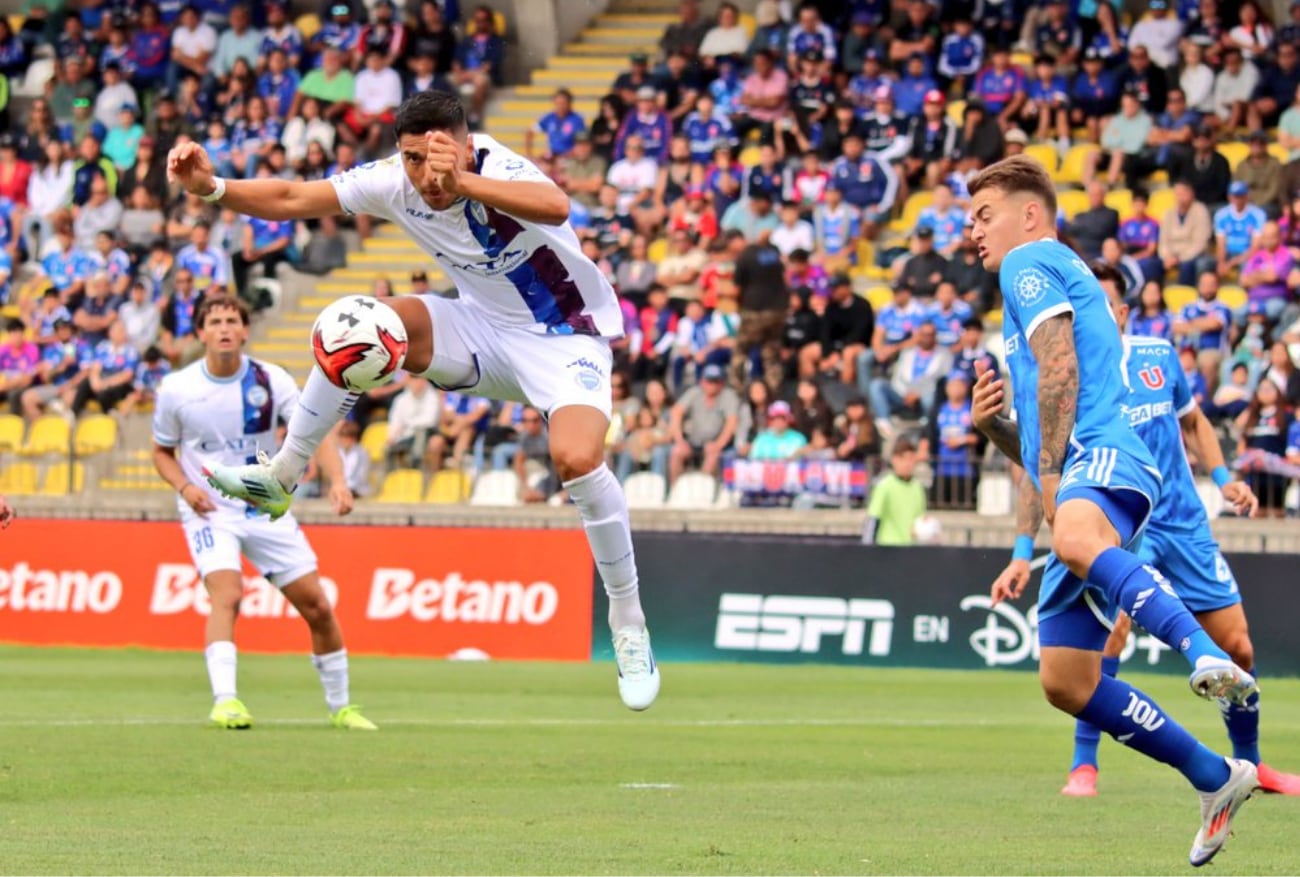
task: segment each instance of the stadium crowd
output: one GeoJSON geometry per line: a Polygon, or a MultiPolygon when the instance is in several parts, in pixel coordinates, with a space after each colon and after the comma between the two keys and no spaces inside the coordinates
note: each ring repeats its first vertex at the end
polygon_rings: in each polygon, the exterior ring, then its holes
{"type": "MultiPolygon", "coordinates": [[[[725,1],[711,18],[687,0],[653,56],[634,55],[587,120],[564,88],[527,137],[525,151],[569,193],[582,246],[620,292],[627,336],[618,346],[609,452],[620,478],[646,468],[672,481],[690,468],[720,475],[732,459],[845,461],[875,473],[891,442],[907,433],[930,466],[933,504],[972,506],[986,447],[971,425],[969,392],[978,368],[998,367],[1000,295],[965,234],[966,180],[1008,153],[1030,152],[1059,179],[1061,232],[1082,254],[1120,267],[1135,305],[1130,330],[1174,340],[1201,405],[1249,465],[1266,508],[1280,512],[1300,442],[1290,411],[1300,400],[1293,349],[1300,337],[1300,1],[1279,22],[1254,1],[1154,0],[1123,8],[1095,0],[983,3],[943,0],[759,1],[751,16],[725,1]]],[[[21,28],[0,21],[0,76],[21,77],[42,46],[54,48],[55,72],[43,96],[0,139],[0,297],[17,306],[0,353],[0,381],[14,410],[25,414],[144,403],[160,375],[193,355],[192,308],[201,295],[226,287],[260,308],[270,303],[249,279],[304,260],[303,244],[335,237],[336,227],[296,228],[219,211],[168,184],[161,160],[182,137],[202,142],[225,175],[322,178],[387,152],[393,108],[411,91],[438,87],[462,93],[477,127],[506,55],[498,18],[481,6],[462,24],[456,2],[325,2],[319,29],[305,39],[281,5],[29,1],[21,28]]],[[[544,418],[523,405],[494,405],[406,378],[361,400],[348,438],[355,444],[376,412],[387,410],[386,464],[424,467],[545,468],[544,418]]],[[[555,483],[548,471],[528,497],[544,499],[555,483]]]]}

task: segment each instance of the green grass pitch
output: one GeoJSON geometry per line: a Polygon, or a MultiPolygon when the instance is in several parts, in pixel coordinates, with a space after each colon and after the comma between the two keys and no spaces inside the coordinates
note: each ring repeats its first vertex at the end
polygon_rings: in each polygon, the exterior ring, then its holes
{"type": "MultiPolygon", "coordinates": [[[[328,727],[315,674],[305,657],[240,656],[240,692],[260,724],[246,733],[206,728],[207,684],[200,654],[2,648],[4,712],[0,714],[0,873],[275,874],[934,874],[1182,874],[1198,818],[1197,800],[1179,776],[1106,740],[1102,749],[1101,798],[1068,801],[1057,794],[1067,769],[1073,726],[1043,703],[1032,674],[666,664],[661,699],[647,714],[631,714],[617,701],[613,665],[512,664],[353,659],[353,694],[382,729],[378,734],[344,733],[328,727]]],[[[1247,804],[1212,873],[1294,873],[1300,863],[1299,800],[1259,796],[1247,804]]],[[[1300,767],[1300,681],[1264,679],[1264,757],[1282,769],[1300,767]]],[[[1172,713],[1218,749],[1227,743],[1215,707],[1192,697],[1179,677],[1139,678],[1172,713]]]]}

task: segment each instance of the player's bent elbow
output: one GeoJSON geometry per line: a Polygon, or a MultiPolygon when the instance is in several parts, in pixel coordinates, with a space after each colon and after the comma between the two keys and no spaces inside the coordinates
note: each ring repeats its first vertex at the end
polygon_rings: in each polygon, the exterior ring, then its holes
{"type": "Polygon", "coordinates": [[[537,213],[536,221],[540,224],[552,226],[560,226],[569,220],[571,212],[571,205],[568,196],[556,186],[551,195],[537,205],[537,213]]]}

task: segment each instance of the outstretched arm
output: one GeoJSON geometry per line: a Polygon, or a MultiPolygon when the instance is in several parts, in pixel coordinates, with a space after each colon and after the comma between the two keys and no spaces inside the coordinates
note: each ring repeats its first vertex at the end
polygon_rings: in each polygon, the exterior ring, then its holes
{"type": "Polygon", "coordinates": [[[1074,343],[1072,314],[1059,314],[1049,318],[1040,325],[1028,341],[1038,365],[1039,374],[1037,392],[1041,438],[1038,471],[1044,511],[1049,526],[1055,515],[1055,496],[1076,419],[1078,395],[1078,361],[1074,343]]]}
{"type": "Polygon", "coordinates": [[[1214,427],[1198,406],[1193,408],[1190,412],[1179,419],[1184,442],[1205,469],[1209,471],[1224,497],[1238,515],[1253,517],[1258,509],[1259,500],[1246,482],[1232,480],[1214,427]]]}
{"type": "MultiPolygon", "coordinates": [[[[325,180],[311,181],[290,181],[274,179],[254,180],[225,180],[225,193],[219,201],[220,205],[247,215],[274,221],[317,218],[343,214],[333,183],[325,180]]],[[[168,155],[167,170],[170,178],[180,183],[187,192],[203,196],[211,195],[217,188],[216,175],[206,151],[198,143],[188,142],[173,148],[168,155]]]]}
{"type": "Polygon", "coordinates": [[[571,209],[568,196],[554,182],[547,179],[499,179],[483,176],[465,169],[464,148],[445,132],[438,131],[426,134],[427,160],[431,169],[439,175],[438,184],[444,191],[460,195],[525,221],[546,225],[558,226],[568,221],[571,209]]]}

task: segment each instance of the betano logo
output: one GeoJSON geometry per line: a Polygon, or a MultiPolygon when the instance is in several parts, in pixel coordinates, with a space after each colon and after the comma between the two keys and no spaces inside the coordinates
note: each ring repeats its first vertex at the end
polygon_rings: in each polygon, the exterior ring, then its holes
{"type": "MultiPolygon", "coordinates": [[[[155,615],[174,615],[190,611],[205,617],[211,613],[210,599],[195,568],[188,564],[163,563],[157,566],[149,611],[155,615]]],[[[247,618],[275,619],[300,617],[279,589],[262,578],[244,576],[244,592],[239,608],[240,615],[247,618]]],[[[338,587],[332,580],[322,577],[321,584],[332,606],[338,606],[338,587]]]]}
{"type": "Polygon", "coordinates": [[[122,580],[113,573],[105,571],[90,572],[82,570],[51,570],[33,569],[23,561],[8,569],[0,568],[0,609],[15,612],[60,612],[108,614],[118,607],[123,594],[122,580]]]}
{"type": "Polygon", "coordinates": [[[820,653],[824,636],[840,637],[842,655],[862,655],[865,647],[867,654],[878,657],[889,656],[895,612],[891,601],[877,599],[791,596],[725,593],[721,596],[714,645],[719,649],[782,652],[820,653]]]}
{"type": "Polygon", "coordinates": [[[392,620],[407,615],[419,622],[439,620],[449,623],[522,624],[538,626],[546,624],[554,618],[559,605],[559,592],[551,582],[539,581],[526,585],[517,581],[499,581],[467,580],[458,572],[449,572],[441,579],[432,578],[418,579],[412,570],[398,568],[379,568],[374,571],[366,614],[367,619],[392,620]]]}

